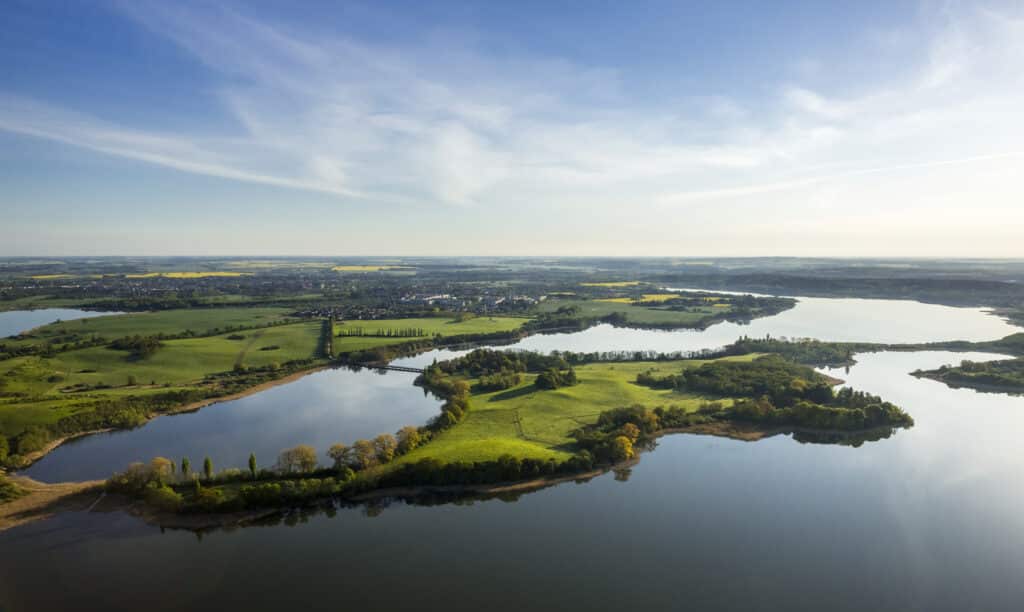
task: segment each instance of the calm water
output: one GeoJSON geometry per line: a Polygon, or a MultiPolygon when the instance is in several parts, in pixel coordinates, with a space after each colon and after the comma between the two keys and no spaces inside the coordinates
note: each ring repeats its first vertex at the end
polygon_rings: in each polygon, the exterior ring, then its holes
{"type": "MultiPolygon", "coordinates": [[[[82,438],[61,447],[24,472],[44,482],[105,478],[134,461],[147,461],[154,456],[189,457],[196,464],[209,453],[217,468],[245,466],[249,452],[256,452],[259,462],[270,465],[281,450],[298,444],[311,444],[322,453],[332,444],[394,431],[402,426],[422,424],[439,412],[439,402],[412,385],[413,374],[331,370],[239,400],[225,403],[193,413],[159,418],[138,429],[82,438]]],[[[589,351],[630,350],[682,351],[720,347],[742,336],[807,337],[834,340],[910,342],[947,339],[987,340],[1003,337],[1019,329],[981,309],[934,306],[911,301],[802,298],[796,307],[783,313],[745,325],[722,323],[703,330],[660,331],[619,328],[604,324],[581,332],[532,336],[507,347],[547,352],[552,350],[589,351]]],[[[469,352],[439,350],[395,361],[396,365],[419,367],[469,352]]]]}
{"type": "Polygon", "coordinates": [[[58,320],[65,321],[115,314],[120,314],[116,312],[96,312],[73,309],[56,308],[26,311],[18,311],[0,312],[0,339],[8,337],[58,320]]]}
{"type": "Polygon", "coordinates": [[[859,356],[860,364],[840,373],[853,385],[901,402],[916,417],[917,427],[859,448],[801,444],[784,435],[755,443],[682,435],[663,438],[655,451],[645,454],[624,482],[611,473],[584,484],[566,484],[523,496],[515,503],[493,500],[470,505],[408,506],[397,503],[371,519],[358,508],[311,516],[303,523],[209,533],[200,540],[188,532],[161,532],[123,514],[72,514],[0,534],[0,610],[65,610],[70,602],[83,609],[253,610],[361,608],[475,610],[657,609],[828,610],[1019,610],[1024,596],[1024,493],[1020,485],[1024,461],[1016,435],[1024,425],[1024,398],[975,393],[909,377],[907,370],[991,355],[903,353],[859,356]]]}
{"type": "MultiPolygon", "coordinates": [[[[501,347],[546,353],[555,350],[580,352],[653,350],[659,352],[692,351],[717,348],[730,344],[743,336],[762,338],[768,335],[777,338],[814,338],[822,340],[849,342],[910,343],[950,340],[982,341],[1002,338],[1022,330],[980,308],[955,308],[902,300],[799,298],[795,307],[775,316],[755,320],[747,324],[720,323],[703,330],[642,330],[601,325],[579,332],[530,336],[517,343],[501,347]]],[[[436,359],[440,361],[464,354],[470,351],[438,350],[394,361],[409,367],[424,367],[436,359]]]]}
{"type": "MultiPolygon", "coordinates": [[[[367,609],[526,610],[738,609],[747,610],[1019,610],[1024,597],[1024,459],[1019,439],[1024,426],[1024,398],[951,389],[939,383],[910,377],[908,371],[971,359],[995,359],[991,354],[919,352],[863,354],[850,369],[827,370],[852,385],[900,404],[916,418],[916,427],[858,448],[799,443],[784,435],[754,443],[685,435],[666,437],[627,474],[608,474],[582,484],[565,484],[523,496],[513,503],[498,500],[427,507],[395,503],[373,518],[363,509],[340,509],[274,525],[208,533],[201,540],[189,532],[161,531],[123,514],[75,513],[0,534],[0,610],[116,609],[193,610],[367,609]]],[[[270,453],[297,442],[328,443],[395,429],[365,422],[390,405],[377,385],[409,386],[409,414],[394,423],[422,422],[437,412],[437,402],[399,376],[331,371],[236,402],[238,419],[218,425],[217,413],[236,409],[229,403],[180,417],[161,418],[134,432],[95,438],[95,449],[79,453],[90,440],[61,449],[38,465],[87,462],[113,441],[146,435],[149,427],[180,422],[182,429],[138,444],[151,456],[154,443],[167,440],[170,457],[200,430],[242,462],[257,439],[270,453]],[[337,408],[306,414],[310,390],[293,396],[298,385],[324,384],[324,405],[349,406],[334,395],[333,386],[366,389],[371,391],[351,396],[353,413],[337,408]],[[303,439],[287,438],[297,408],[308,421],[303,439]],[[242,402],[267,402],[244,412],[242,402]]],[[[651,332],[600,327],[576,334],[528,338],[519,346],[541,350],[692,349],[724,345],[740,334],[887,341],[996,338],[1018,330],[981,311],[868,300],[801,300],[806,320],[802,327],[792,311],[748,326],[715,326],[703,332],[651,332]]],[[[455,354],[440,351],[403,361],[420,364],[455,354]]]]}
{"type": "Polygon", "coordinates": [[[721,323],[704,330],[679,330],[673,331],[637,330],[601,325],[577,333],[530,336],[517,344],[516,348],[544,352],[563,350],[584,352],[621,350],[625,351],[652,350],[662,352],[687,351],[722,347],[743,336],[759,338],[769,335],[778,338],[814,338],[822,340],[849,342],[912,343],[950,340],[966,340],[977,341],[997,339],[1019,331],[1016,327],[980,308],[956,308],[899,300],[800,298],[795,307],[775,316],[755,320],[747,324],[721,323]]]}
{"type": "Polygon", "coordinates": [[[292,382],[240,399],[216,404],[196,412],[160,417],[137,429],[90,436],[71,441],[27,469],[24,474],[45,482],[105,478],[134,461],[147,461],[155,456],[166,456],[177,461],[187,455],[195,466],[201,466],[204,456],[210,456],[216,468],[245,467],[250,452],[255,452],[260,463],[266,466],[273,464],[281,450],[300,444],[311,444],[323,454],[332,443],[353,441],[395,431],[404,425],[424,423],[439,413],[440,401],[412,384],[416,374],[366,370],[355,372],[345,369],[333,369],[314,373],[292,382]]]}

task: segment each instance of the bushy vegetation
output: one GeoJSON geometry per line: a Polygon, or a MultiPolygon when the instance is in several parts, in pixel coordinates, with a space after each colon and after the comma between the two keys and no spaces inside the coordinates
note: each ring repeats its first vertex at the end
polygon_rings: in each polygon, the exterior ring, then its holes
{"type": "Polygon", "coordinates": [[[490,349],[477,349],[464,356],[433,365],[434,369],[449,375],[456,375],[474,378],[506,372],[543,372],[551,369],[566,370],[570,368],[569,362],[561,355],[546,355],[534,352],[520,351],[501,351],[490,349]]]}
{"type": "Polygon", "coordinates": [[[626,286],[591,285],[587,292],[590,299],[571,298],[550,300],[540,305],[538,318],[531,324],[537,328],[581,329],[597,323],[608,323],[616,326],[657,329],[704,328],[721,321],[746,321],[758,317],[776,314],[794,306],[796,301],[790,298],[758,297],[745,295],[696,294],[682,293],[673,295],[645,293],[644,288],[626,290],[626,286]]]}
{"type": "Polygon", "coordinates": [[[2,473],[0,473],[0,504],[13,500],[25,495],[25,491],[12,482],[2,473]]]}
{"type": "Polygon", "coordinates": [[[761,357],[748,362],[719,360],[706,363],[698,368],[685,369],[674,375],[660,376],[643,373],[637,376],[637,383],[653,387],[697,391],[728,397],[767,397],[779,406],[788,406],[801,399],[824,403],[831,401],[833,394],[831,386],[826,378],[808,367],[797,364],[775,355],[761,357]]]}
{"type": "Polygon", "coordinates": [[[114,350],[129,351],[131,359],[145,359],[150,357],[159,349],[163,346],[162,342],[157,338],[153,336],[142,336],[136,335],[115,340],[109,344],[109,348],[114,350]]]}
{"type": "Polygon", "coordinates": [[[984,390],[1003,391],[1014,393],[1024,393],[1024,359],[1016,359],[981,362],[966,360],[962,361],[959,366],[943,366],[934,370],[913,372],[917,376],[931,378],[955,387],[966,387],[984,390]]]}
{"type": "Polygon", "coordinates": [[[520,385],[523,379],[522,373],[515,371],[503,370],[495,373],[480,376],[476,389],[485,392],[505,390],[520,385]]]}
{"type": "Polygon", "coordinates": [[[788,426],[818,429],[855,430],[886,426],[908,427],[913,425],[913,419],[900,409],[876,396],[846,388],[834,393],[830,383],[824,376],[807,367],[790,362],[777,355],[768,355],[746,362],[720,360],[707,363],[698,368],[686,369],[675,375],[663,376],[642,373],[637,376],[637,383],[654,387],[696,391],[738,399],[730,406],[714,414],[717,419],[746,421],[771,426],[788,426]]]}
{"type": "Polygon", "coordinates": [[[556,389],[577,384],[578,380],[575,371],[572,367],[562,370],[553,367],[539,373],[535,379],[534,384],[540,389],[556,389]]]}
{"type": "Polygon", "coordinates": [[[742,337],[724,350],[729,354],[771,353],[780,355],[792,361],[806,365],[821,366],[834,366],[851,364],[858,345],[843,343],[825,342],[813,339],[795,340],[782,340],[769,337],[763,338],[754,338],[742,337]]]}

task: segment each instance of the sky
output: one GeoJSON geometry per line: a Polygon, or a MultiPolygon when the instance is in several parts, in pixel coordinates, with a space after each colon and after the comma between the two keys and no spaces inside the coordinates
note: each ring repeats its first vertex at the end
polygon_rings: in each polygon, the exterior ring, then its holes
{"type": "Polygon", "coordinates": [[[0,20],[0,255],[277,255],[898,256],[1024,257],[1024,7],[1020,2],[536,2],[197,2],[4,0],[0,20]]]}

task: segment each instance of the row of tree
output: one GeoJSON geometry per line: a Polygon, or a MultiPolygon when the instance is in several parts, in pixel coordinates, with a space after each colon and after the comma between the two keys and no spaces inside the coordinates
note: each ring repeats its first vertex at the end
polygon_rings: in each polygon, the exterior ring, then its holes
{"type": "Polygon", "coordinates": [[[426,329],[417,327],[395,328],[381,328],[368,330],[362,327],[343,327],[337,334],[338,337],[375,337],[398,338],[409,338],[426,337],[431,335],[426,329]]]}

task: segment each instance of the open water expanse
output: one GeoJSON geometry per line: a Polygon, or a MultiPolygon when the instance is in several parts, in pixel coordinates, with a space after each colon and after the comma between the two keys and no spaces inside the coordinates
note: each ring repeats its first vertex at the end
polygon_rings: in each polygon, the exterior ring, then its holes
{"type": "MultiPolygon", "coordinates": [[[[858,354],[856,366],[826,372],[902,406],[916,419],[916,427],[858,447],[804,444],[782,435],[753,443],[690,435],[666,436],[630,470],[523,495],[517,499],[425,506],[396,503],[382,509],[351,508],[289,515],[276,524],[203,534],[160,530],[122,513],[74,513],[0,533],[0,610],[129,609],[166,610],[336,610],[340,608],[408,610],[729,609],[756,610],[1019,610],[1024,599],[1024,458],[1020,441],[1024,420],[1024,398],[956,389],[908,374],[914,370],[998,355],[934,352],[858,354]]],[[[60,448],[28,472],[59,479],[102,476],[132,461],[162,455],[222,453],[219,466],[243,463],[250,450],[268,454],[300,442],[325,445],[424,422],[437,411],[438,401],[412,386],[412,374],[330,370],[246,398],[187,415],[160,418],[134,431],[91,438],[60,448]]],[[[579,333],[529,337],[515,346],[535,350],[691,350],[721,346],[742,335],[895,342],[995,339],[1020,330],[983,311],[896,301],[803,299],[795,309],[748,325],[720,324],[703,331],[660,332],[597,327],[579,333]]],[[[453,353],[441,351],[403,360],[404,365],[420,365],[453,353]]]]}

